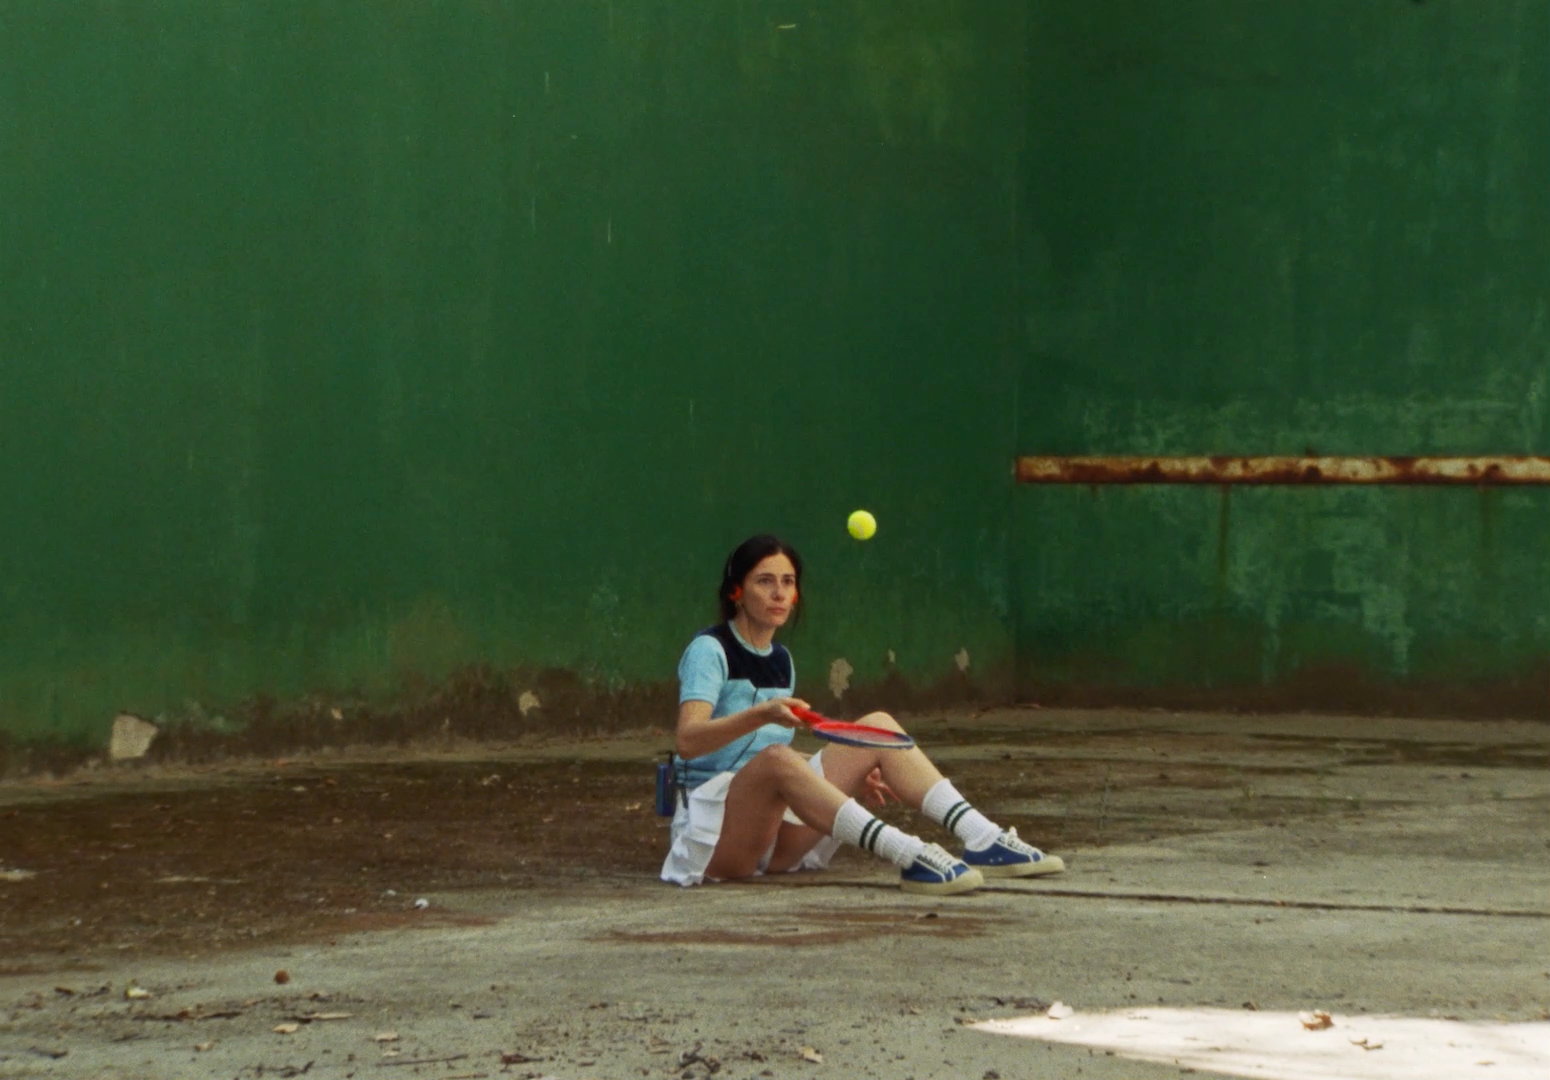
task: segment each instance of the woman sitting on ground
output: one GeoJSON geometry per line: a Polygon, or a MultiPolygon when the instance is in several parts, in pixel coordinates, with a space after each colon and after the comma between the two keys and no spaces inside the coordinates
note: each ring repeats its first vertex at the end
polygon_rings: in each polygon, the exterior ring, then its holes
{"type": "MultiPolygon", "coordinates": [[[[974,809],[918,748],[900,750],[830,744],[809,759],[789,747],[795,729],[805,726],[790,707],[807,708],[793,696],[795,685],[791,654],[773,638],[795,613],[801,589],[802,563],[796,551],[776,537],[759,535],[744,542],[726,560],[718,593],[722,622],[693,638],[679,664],[680,700],[676,737],[680,781],[687,793],[676,808],[662,880],[685,886],[799,869],[824,869],[841,843],[849,843],[898,866],[903,891],[943,895],[973,890],[988,876],[1035,876],[1062,872],[1063,861],[1033,848],[974,809]],[[892,797],[950,829],[965,846],[961,858],[881,821],[856,801],[860,794],[879,807],[892,797]]],[[[892,717],[879,711],[861,722],[902,732],[892,717]]]]}

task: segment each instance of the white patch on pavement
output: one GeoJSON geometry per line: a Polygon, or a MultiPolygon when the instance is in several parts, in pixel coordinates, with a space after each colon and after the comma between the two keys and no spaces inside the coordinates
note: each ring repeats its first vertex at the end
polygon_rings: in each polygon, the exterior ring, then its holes
{"type": "Polygon", "coordinates": [[[1127,1058],[1266,1080],[1520,1080],[1541,1080],[1550,1075],[1550,1023],[1468,1023],[1450,1020],[1333,1015],[1330,1028],[1309,1031],[1295,1013],[1145,1008],[1111,1013],[1077,1014],[1057,1021],[1046,1015],[980,1022],[975,1030],[1108,1050],[1127,1058]]]}

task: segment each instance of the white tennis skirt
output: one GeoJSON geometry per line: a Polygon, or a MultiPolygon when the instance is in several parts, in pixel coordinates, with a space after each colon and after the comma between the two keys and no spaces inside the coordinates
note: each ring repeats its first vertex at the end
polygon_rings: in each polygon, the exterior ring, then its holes
{"type": "MultiPolygon", "coordinates": [[[[661,872],[661,880],[686,887],[699,884],[705,880],[704,871],[712,856],[722,827],[725,799],[735,772],[722,772],[697,787],[677,804],[671,826],[671,846],[661,872]]],[[[792,870],[826,870],[841,843],[831,837],[823,837],[792,870]]],[[[821,751],[808,759],[809,768],[822,777],[821,751]]],[[[801,821],[788,808],[782,820],[800,825],[801,821]]],[[[760,861],[759,873],[764,872],[774,844],[760,861]]]]}

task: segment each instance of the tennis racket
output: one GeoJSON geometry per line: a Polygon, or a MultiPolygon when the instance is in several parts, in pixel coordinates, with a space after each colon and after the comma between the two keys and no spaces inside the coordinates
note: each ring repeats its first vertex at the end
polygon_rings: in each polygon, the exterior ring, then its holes
{"type": "Polygon", "coordinates": [[[848,745],[884,749],[908,749],[915,746],[915,740],[907,734],[870,725],[833,720],[811,711],[797,706],[788,706],[793,714],[803,721],[812,734],[827,741],[848,745]]]}

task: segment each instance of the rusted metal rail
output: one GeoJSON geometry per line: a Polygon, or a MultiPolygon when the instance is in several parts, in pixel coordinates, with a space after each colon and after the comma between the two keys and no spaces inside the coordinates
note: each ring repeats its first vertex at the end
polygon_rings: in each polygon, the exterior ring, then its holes
{"type": "Polygon", "coordinates": [[[1550,485],[1550,456],[1415,457],[1259,456],[1106,457],[1100,456],[1022,456],[1016,460],[1016,480],[1024,484],[1128,485],[1143,484],[1256,485],[1428,485],[1489,486],[1550,485]]]}

